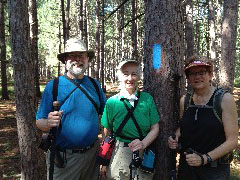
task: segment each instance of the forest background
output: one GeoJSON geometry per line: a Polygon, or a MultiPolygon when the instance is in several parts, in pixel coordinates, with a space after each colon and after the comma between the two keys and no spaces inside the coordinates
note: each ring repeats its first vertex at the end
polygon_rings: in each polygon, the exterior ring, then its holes
{"type": "MultiPolygon", "coordinates": [[[[227,88],[234,93],[238,108],[240,93],[240,34],[238,14],[239,4],[238,0],[187,0],[183,1],[167,0],[156,1],[152,0],[94,0],[90,1],[84,0],[75,1],[65,0],[0,0],[0,45],[1,77],[0,132],[0,179],[44,179],[44,154],[37,148],[42,134],[36,129],[34,120],[37,106],[46,83],[51,79],[64,73],[64,65],[57,60],[56,55],[63,51],[67,39],[78,36],[83,39],[89,48],[95,50],[96,57],[90,65],[87,74],[98,79],[108,97],[116,92],[117,81],[116,74],[116,66],[123,58],[136,59],[141,63],[144,72],[142,85],[144,89],[152,94],[156,102],[162,121],[160,125],[161,129],[158,139],[159,158],[157,164],[155,179],[167,180],[171,177],[170,152],[166,145],[166,139],[175,130],[178,119],[178,99],[185,91],[185,80],[182,70],[185,59],[194,54],[205,55],[214,61],[214,83],[227,88]],[[154,57],[155,47],[160,47],[161,51],[157,53],[158,57],[154,57]]],[[[239,148],[234,151],[235,158],[232,164],[232,179],[240,179],[239,158],[240,160],[239,148]]]]}

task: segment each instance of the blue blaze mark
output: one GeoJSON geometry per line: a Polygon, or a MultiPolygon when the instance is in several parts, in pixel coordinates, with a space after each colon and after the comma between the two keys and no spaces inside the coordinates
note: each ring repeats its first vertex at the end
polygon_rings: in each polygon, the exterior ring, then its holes
{"type": "Polygon", "coordinates": [[[153,68],[156,69],[160,69],[161,67],[162,53],[162,49],[161,44],[154,44],[153,47],[153,68]]]}

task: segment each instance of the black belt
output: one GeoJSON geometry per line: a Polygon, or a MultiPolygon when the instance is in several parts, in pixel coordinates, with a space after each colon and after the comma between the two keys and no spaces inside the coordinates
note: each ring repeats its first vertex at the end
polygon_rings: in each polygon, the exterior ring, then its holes
{"type": "Polygon", "coordinates": [[[96,144],[94,143],[86,147],[82,148],[73,149],[59,150],[59,151],[63,152],[78,153],[84,153],[90,149],[96,144]]]}

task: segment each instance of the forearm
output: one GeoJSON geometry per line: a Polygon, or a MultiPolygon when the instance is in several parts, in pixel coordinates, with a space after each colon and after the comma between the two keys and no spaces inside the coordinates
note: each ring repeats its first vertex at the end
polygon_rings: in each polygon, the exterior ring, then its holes
{"type": "Polygon", "coordinates": [[[48,119],[38,119],[40,120],[36,120],[36,124],[39,129],[43,131],[49,131],[50,129],[50,127],[48,125],[48,119]]]}
{"type": "Polygon", "coordinates": [[[150,131],[147,135],[142,141],[142,144],[143,142],[145,148],[149,146],[156,138],[158,136],[159,130],[159,125],[158,123],[152,126],[150,131]]]}
{"type": "Polygon", "coordinates": [[[213,160],[219,159],[220,158],[226,154],[230,152],[235,148],[236,148],[237,144],[237,137],[234,137],[226,141],[222,144],[213,150],[207,153],[209,154],[209,155],[212,159],[213,160]]]}

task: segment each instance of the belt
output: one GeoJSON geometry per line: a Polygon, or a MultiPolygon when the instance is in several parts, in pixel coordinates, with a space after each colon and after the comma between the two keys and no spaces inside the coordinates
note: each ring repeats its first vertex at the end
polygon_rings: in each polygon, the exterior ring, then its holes
{"type": "Polygon", "coordinates": [[[118,139],[116,143],[117,144],[119,144],[123,147],[130,147],[128,146],[129,142],[120,142],[118,139]]]}
{"type": "Polygon", "coordinates": [[[83,148],[71,149],[60,150],[61,152],[72,153],[84,153],[90,149],[96,144],[94,143],[88,146],[83,148]]]}

